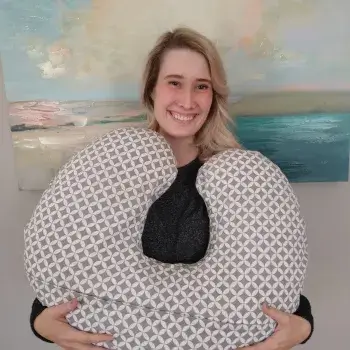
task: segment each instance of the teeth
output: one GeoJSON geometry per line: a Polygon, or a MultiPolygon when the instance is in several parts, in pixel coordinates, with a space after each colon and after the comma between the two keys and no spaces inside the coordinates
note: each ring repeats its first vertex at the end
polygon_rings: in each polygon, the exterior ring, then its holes
{"type": "Polygon", "coordinates": [[[177,113],[171,113],[174,118],[178,120],[185,121],[189,121],[193,119],[194,119],[195,115],[187,116],[182,115],[177,113]]]}

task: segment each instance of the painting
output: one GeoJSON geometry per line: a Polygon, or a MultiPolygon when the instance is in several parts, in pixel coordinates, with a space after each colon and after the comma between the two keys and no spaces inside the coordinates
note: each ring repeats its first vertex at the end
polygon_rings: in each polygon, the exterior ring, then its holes
{"type": "Polygon", "coordinates": [[[20,190],[44,190],[62,165],[75,153],[97,137],[113,129],[125,126],[141,126],[145,124],[144,111],[139,102],[140,80],[147,53],[161,33],[180,25],[192,27],[206,35],[216,43],[225,64],[230,90],[230,111],[234,124],[232,130],[244,147],[260,151],[279,165],[291,182],[327,182],[348,181],[350,126],[350,24],[348,17],[350,2],[346,0],[202,0],[150,0],[142,2],[133,0],[25,0],[18,2],[2,0],[0,8],[0,57],[3,71],[5,91],[10,107],[5,121],[11,130],[18,180],[20,190]]]}

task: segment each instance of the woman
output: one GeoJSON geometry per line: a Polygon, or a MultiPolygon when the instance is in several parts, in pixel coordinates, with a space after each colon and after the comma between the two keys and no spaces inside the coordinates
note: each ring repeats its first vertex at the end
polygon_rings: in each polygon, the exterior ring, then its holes
{"type": "MultiPolygon", "coordinates": [[[[193,263],[199,260],[205,255],[209,239],[209,221],[205,203],[195,188],[195,181],[198,170],[205,159],[216,153],[232,147],[240,147],[227,127],[229,119],[227,102],[228,92],[223,64],[213,44],[205,37],[190,29],[178,28],[172,32],[168,32],[162,35],[149,55],[145,69],[142,99],[148,113],[149,127],[163,135],[171,146],[177,161],[178,175],[174,183],[164,195],[155,202],[149,211],[142,236],[143,251],[146,255],[163,262],[172,263],[193,263]],[[157,229],[166,222],[167,236],[162,235],[163,230],[157,229]]],[[[65,349],[87,350],[99,348],[91,344],[111,340],[111,335],[91,334],[79,331],[68,325],[64,316],[78,306],[76,300],[46,309],[36,298],[32,306],[31,325],[34,333],[43,340],[53,342],[65,349]]],[[[262,350],[267,349],[285,350],[307,341],[311,336],[313,329],[313,318],[308,300],[301,295],[299,309],[292,315],[264,306],[263,310],[269,316],[276,320],[278,325],[274,334],[264,342],[247,348],[251,350],[262,350]]]]}

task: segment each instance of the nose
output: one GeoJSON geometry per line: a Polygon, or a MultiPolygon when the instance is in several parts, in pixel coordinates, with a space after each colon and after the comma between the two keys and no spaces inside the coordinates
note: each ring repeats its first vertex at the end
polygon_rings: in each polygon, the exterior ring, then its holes
{"type": "Polygon", "coordinates": [[[181,93],[180,91],[179,101],[178,101],[181,106],[186,109],[190,109],[193,108],[195,103],[194,98],[194,94],[192,90],[190,89],[182,89],[181,93]]]}

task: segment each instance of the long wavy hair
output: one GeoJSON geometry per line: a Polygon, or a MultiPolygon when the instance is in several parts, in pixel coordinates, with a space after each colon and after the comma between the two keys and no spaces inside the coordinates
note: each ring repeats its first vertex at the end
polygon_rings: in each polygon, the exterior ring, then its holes
{"type": "Polygon", "coordinates": [[[179,27],[172,31],[166,32],[159,37],[153,49],[149,52],[143,74],[143,82],[141,96],[142,102],[146,110],[147,115],[148,127],[153,130],[158,131],[159,125],[153,113],[153,104],[152,93],[155,87],[164,55],[168,51],[174,49],[188,49],[200,54],[206,59],[209,69],[211,77],[213,89],[213,99],[210,111],[206,121],[194,137],[194,142],[199,151],[199,157],[204,160],[219,152],[232,148],[241,148],[233,133],[233,121],[229,114],[228,107],[228,97],[229,91],[225,72],[222,60],[214,44],[206,37],[192,29],[184,27],[179,27]]]}

